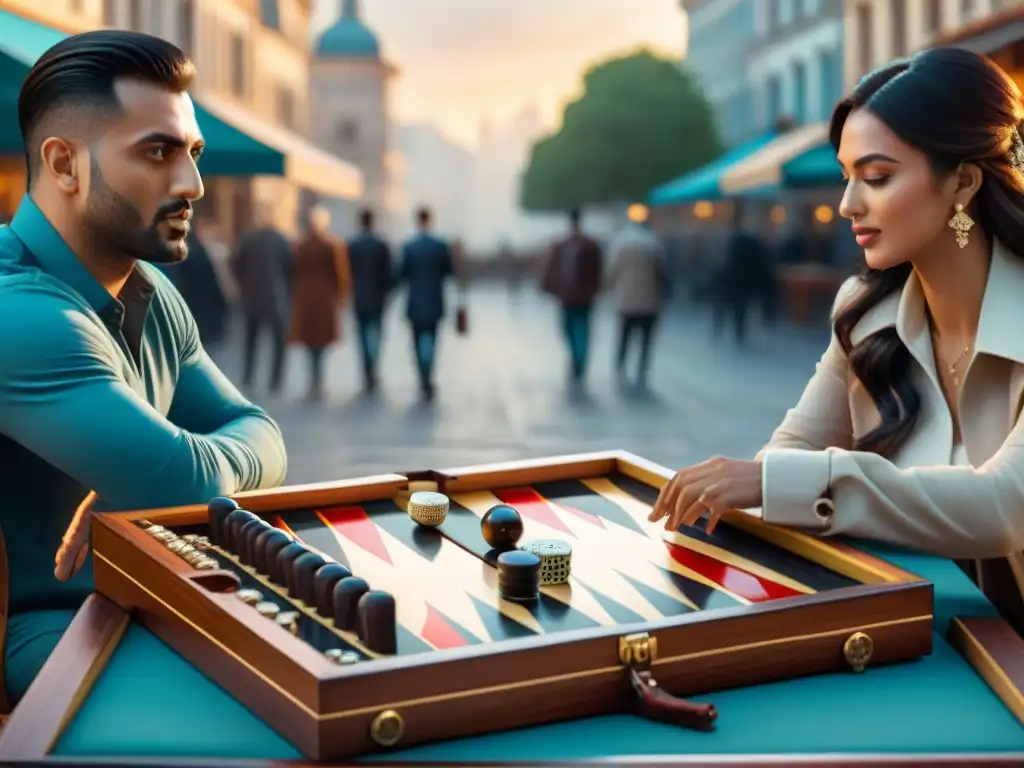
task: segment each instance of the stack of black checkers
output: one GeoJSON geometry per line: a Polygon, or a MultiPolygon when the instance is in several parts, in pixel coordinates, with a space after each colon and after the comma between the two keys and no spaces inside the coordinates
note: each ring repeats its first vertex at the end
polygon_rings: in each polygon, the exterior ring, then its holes
{"type": "Polygon", "coordinates": [[[536,599],[539,593],[541,559],[531,552],[519,550],[512,550],[501,554],[498,558],[499,591],[501,598],[512,601],[528,601],[536,599]]]}
{"type": "Polygon", "coordinates": [[[556,585],[568,582],[571,572],[571,563],[572,547],[567,541],[556,539],[542,539],[522,544],[520,548],[525,551],[537,555],[540,559],[540,584],[545,585],[556,585]]]}

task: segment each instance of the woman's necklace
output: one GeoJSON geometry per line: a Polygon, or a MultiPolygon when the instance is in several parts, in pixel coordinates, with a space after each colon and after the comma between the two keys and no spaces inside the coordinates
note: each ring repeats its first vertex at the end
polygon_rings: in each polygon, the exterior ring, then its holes
{"type": "Polygon", "coordinates": [[[970,351],[972,346],[971,344],[967,344],[955,360],[951,363],[947,363],[948,374],[952,377],[954,384],[960,384],[960,376],[958,371],[958,367],[963,361],[970,351]]]}

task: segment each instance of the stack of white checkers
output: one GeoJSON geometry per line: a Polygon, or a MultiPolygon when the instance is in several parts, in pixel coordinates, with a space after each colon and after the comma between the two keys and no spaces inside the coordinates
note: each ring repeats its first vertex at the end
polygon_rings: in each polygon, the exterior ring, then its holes
{"type": "Polygon", "coordinates": [[[540,559],[540,584],[545,585],[555,585],[564,583],[568,581],[571,573],[571,563],[572,547],[567,541],[556,539],[542,539],[522,544],[519,548],[537,555],[540,559]]]}
{"type": "Polygon", "coordinates": [[[446,518],[449,508],[449,498],[439,492],[419,491],[411,494],[407,507],[407,512],[412,519],[419,524],[432,527],[440,525],[446,518]]]}

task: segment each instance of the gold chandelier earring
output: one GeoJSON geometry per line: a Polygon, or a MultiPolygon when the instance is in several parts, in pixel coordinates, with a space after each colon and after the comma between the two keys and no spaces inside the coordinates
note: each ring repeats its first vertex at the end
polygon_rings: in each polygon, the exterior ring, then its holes
{"type": "Polygon", "coordinates": [[[964,212],[964,207],[962,203],[957,203],[955,207],[956,214],[948,221],[948,226],[954,230],[957,243],[960,248],[964,248],[968,245],[969,239],[969,233],[975,224],[974,220],[970,216],[964,212]]]}

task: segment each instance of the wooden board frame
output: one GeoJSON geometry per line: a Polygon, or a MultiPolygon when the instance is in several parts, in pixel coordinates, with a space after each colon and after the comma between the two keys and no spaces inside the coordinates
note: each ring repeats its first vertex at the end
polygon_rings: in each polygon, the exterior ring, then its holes
{"type": "MultiPolygon", "coordinates": [[[[405,716],[406,736],[397,747],[494,730],[499,713],[523,712],[514,724],[497,721],[503,729],[618,710],[627,702],[625,670],[617,657],[617,640],[628,628],[598,628],[501,643],[505,668],[511,655],[534,671],[530,680],[494,680],[490,646],[474,646],[339,668],[282,629],[270,644],[264,636],[270,622],[252,622],[253,612],[236,610],[239,602],[204,590],[191,568],[139,531],[132,521],[145,518],[170,526],[205,522],[205,505],[97,516],[93,532],[97,582],[114,601],[138,613],[143,623],[233,694],[314,760],[374,751],[369,725],[379,712],[397,709],[405,716]],[[443,690],[453,668],[461,679],[490,680],[491,684],[471,692],[443,690]],[[331,718],[317,713],[342,697],[331,686],[341,687],[350,707],[331,718]],[[466,727],[463,710],[474,713],[477,727],[466,727]],[[374,686],[351,685],[372,675],[374,686]],[[409,732],[410,717],[419,721],[419,731],[409,732]],[[577,671],[565,673],[565,664],[574,664],[577,671]],[[500,712],[493,693],[502,693],[500,712]],[[537,705],[556,700],[555,708],[537,705]]],[[[653,670],[666,689],[681,695],[834,670],[843,666],[841,646],[850,633],[867,627],[876,643],[876,660],[882,663],[929,653],[931,640],[931,584],[864,553],[794,531],[776,529],[736,512],[728,522],[866,584],[831,592],[651,622],[643,626],[658,639],[660,653],[653,670]],[[762,654],[765,626],[779,626],[781,612],[794,632],[768,641],[785,650],[778,663],[766,665],[762,654]],[[700,623],[701,633],[679,630],[700,623]],[[737,634],[749,640],[736,648],[737,634]]],[[[391,497],[417,482],[433,482],[449,493],[608,474],[617,471],[660,488],[672,472],[626,452],[604,452],[436,471],[413,472],[237,495],[240,505],[255,512],[337,504],[391,497]]],[[[50,674],[48,665],[0,737],[0,757],[42,758],[56,741],[88,691],[93,675],[50,674]],[[45,734],[38,727],[33,745],[18,739],[26,724],[20,710],[41,707],[50,713],[45,734]]],[[[1007,665],[1024,659],[1021,648],[1009,643],[989,666],[989,680],[1007,665]]],[[[1009,696],[1020,696],[1019,678],[1010,677],[1009,696]]],[[[989,637],[970,635],[984,648],[989,637]]],[[[78,642],[71,630],[62,642],[78,642]]]]}

